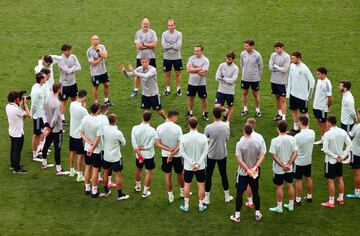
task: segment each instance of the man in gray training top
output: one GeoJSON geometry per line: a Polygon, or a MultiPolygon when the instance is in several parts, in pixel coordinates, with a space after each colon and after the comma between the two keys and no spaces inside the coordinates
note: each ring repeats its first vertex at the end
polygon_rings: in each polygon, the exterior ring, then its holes
{"type": "Polygon", "coordinates": [[[270,58],[269,65],[269,70],[271,70],[271,84],[272,94],[274,94],[276,98],[276,105],[278,113],[274,118],[275,121],[282,120],[286,120],[286,88],[288,75],[290,64],[290,56],[284,50],[284,44],[281,42],[276,42],[274,45],[275,52],[272,53],[270,58]]]}
{"type": "Polygon", "coordinates": [[[93,35],[91,39],[91,47],[87,51],[87,56],[90,66],[90,72],[92,80],[93,90],[93,95],[96,103],[98,100],[98,88],[101,83],[104,87],[104,103],[110,106],[114,105],[109,99],[109,78],[106,67],[104,59],[108,57],[108,53],[104,45],[100,43],[99,37],[97,35],[93,35]]]}
{"type": "Polygon", "coordinates": [[[235,88],[235,83],[237,79],[238,75],[239,69],[235,63],[233,63],[235,56],[235,52],[231,52],[226,55],[226,61],[220,64],[217,70],[216,75],[216,79],[219,83],[218,89],[216,95],[215,103],[215,107],[220,107],[221,111],[225,111],[224,114],[224,119],[230,122],[232,117],[233,111],[234,100],[235,88]],[[224,107],[225,101],[227,104],[227,108],[224,107]]]}
{"type": "Polygon", "coordinates": [[[175,29],[176,25],[175,21],[170,18],[167,22],[168,30],[162,33],[162,47],[164,50],[164,55],[163,68],[166,73],[166,88],[164,94],[166,96],[170,94],[170,89],[171,73],[172,65],[175,70],[175,80],[177,88],[177,95],[180,96],[182,95],[181,88],[181,71],[183,68],[180,51],[182,44],[182,33],[175,29]]]}
{"type": "MultiPolygon", "coordinates": [[[[140,67],[141,66],[141,62],[140,60],[143,56],[147,56],[150,60],[150,65],[156,68],[156,63],[154,49],[156,48],[157,44],[157,39],[156,32],[148,27],[150,27],[150,22],[148,18],[143,18],[141,22],[141,29],[135,33],[135,40],[134,42],[137,50],[136,63],[136,67],[140,67]]],[[[134,89],[131,95],[131,97],[136,97],[138,92],[138,88],[140,83],[140,78],[136,76],[134,82],[134,89]]]]}
{"type": "Polygon", "coordinates": [[[255,113],[257,117],[261,117],[260,106],[260,99],[258,91],[259,91],[259,84],[263,70],[263,63],[262,58],[259,52],[258,52],[253,48],[256,43],[252,40],[249,39],[244,41],[244,46],[245,50],[241,53],[240,58],[240,64],[242,68],[242,76],[241,87],[243,91],[243,97],[242,97],[244,109],[241,115],[245,117],[248,113],[248,92],[250,87],[251,87],[255,103],[256,109],[256,113],[255,113]]]}
{"type": "Polygon", "coordinates": [[[205,189],[205,193],[204,204],[210,204],[210,193],[212,182],[212,177],[214,169],[216,164],[218,164],[218,168],[221,176],[223,189],[225,196],[225,202],[229,202],[233,200],[233,197],[229,195],[229,186],[226,169],[227,159],[227,151],[226,144],[230,136],[230,128],[228,124],[220,120],[221,116],[221,109],[216,107],[213,110],[214,123],[207,125],[204,132],[209,141],[209,150],[207,158],[206,176],[205,189]]]}
{"type": "Polygon", "coordinates": [[[120,70],[127,76],[136,76],[141,78],[142,88],[141,108],[147,111],[151,108],[154,110],[165,119],[165,113],[160,102],[160,98],[159,93],[157,82],[157,75],[156,68],[150,65],[149,66],[150,59],[144,55],[141,59],[141,65],[134,70],[132,66],[129,67],[130,72],[126,71],[125,67],[122,63],[120,66],[120,70]]]}

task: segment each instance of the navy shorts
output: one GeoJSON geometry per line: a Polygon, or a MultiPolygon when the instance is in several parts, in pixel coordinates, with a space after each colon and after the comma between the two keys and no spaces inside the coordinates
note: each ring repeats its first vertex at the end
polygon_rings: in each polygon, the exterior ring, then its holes
{"type": "Polygon", "coordinates": [[[242,79],[241,84],[241,88],[247,90],[251,87],[252,90],[257,91],[259,90],[259,81],[255,82],[253,82],[243,81],[242,79]]]}
{"type": "MultiPolygon", "coordinates": [[[[102,164],[101,154],[92,153],[92,155],[91,156],[85,155],[85,164],[88,165],[92,165],[92,167],[97,168],[101,168],[102,164]]],[[[86,154],[86,151],[85,152],[86,154]]]]}
{"type": "Polygon", "coordinates": [[[273,182],[274,184],[280,186],[278,185],[283,185],[284,181],[287,183],[293,183],[293,173],[291,172],[292,173],[276,174],[274,172],[273,177],[273,182]]]}
{"type": "Polygon", "coordinates": [[[174,167],[174,172],[178,174],[183,172],[183,161],[181,157],[174,157],[171,159],[173,160],[168,163],[167,162],[167,157],[162,157],[162,164],[161,168],[163,172],[167,173],[171,173],[172,167],[174,167]]]}
{"type": "Polygon", "coordinates": [[[39,119],[33,119],[33,134],[39,136],[37,135],[41,135],[42,133],[43,127],[44,129],[44,124],[42,118],[37,118],[39,119]]]}
{"type": "Polygon", "coordinates": [[[161,110],[162,108],[159,95],[155,95],[150,97],[142,95],[141,102],[141,108],[144,109],[148,109],[152,108],[154,110],[161,110]]]}
{"type": "Polygon", "coordinates": [[[187,96],[192,97],[194,97],[196,94],[197,93],[199,98],[205,98],[203,99],[207,98],[207,94],[206,87],[205,85],[197,86],[195,86],[188,84],[187,92],[187,96]]]}
{"type": "Polygon", "coordinates": [[[291,95],[290,96],[290,100],[289,109],[292,110],[297,110],[297,109],[302,113],[307,113],[308,111],[307,101],[300,99],[291,95]]]}
{"type": "Polygon", "coordinates": [[[355,155],[351,153],[350,158],[350,165],[352,168],[353,169],[360,169],[360,156],[355,155]]]}
{"type": "Polygon", "coordinates": [[[77,96],[78,90],[76,82],[75,84],[68,86],[62,86],[62,90],[59,96],[60,96],[60,100],[63,101],[67,100],[70,96],[70,98],[75,98],[77,96]]]}
{"type": "Polygon", "coordinates": [[[341,128],[347,132],[348,133],[351,131],[354,125],[355,124],[345,124],[341,123],[341,128]]]}
{"type": "Polygon", "coordinates": [[[93,86],[97,86],[102,83],[106,83],[110,81],[109,80],[108,74],[106,71],[105,73],[100,75],[92,76],[92,84],[93,86]]]}
{"type": "Polygon", "coordinates": [[[282,84],[271,83],[272,94],[284,97],[286,97],[286,85],[282,84]]]}
{"type": "Polygon", "coordinates": [[[103,160],[103,168],[106,169],[110,169],[114,171],[115,172],[121,171],[123,170],[123,166],[121,162],[121,160],[116,162],[110,162],[103,160]]]}
{"type": "Polygon", "coordinates": [[[319,121],[317,122],[326,123],[327,114],[328,113],[322,110],[317,109],[313,109],[313,111],[315,118],[319,121]]]}
{"type": "Polygon", "coordinates": [[[81,155],[85,154],[84,149],[84,143],[82,139],[80,137],[79,139],[75,138],[74,138],[70,136],[69,143],[69,151],[74,151],[77,153],[75,154],[81,155]]]}
{"type": "Polygon", "coordinates": [[[172,67],[174,67],[174,70],[177,71],[181,71],[183,68],[182,60],[180,59],[174,60],[170,60],[164,59],[163,62],[163,70],[167,72],[172,70],[172,67]]]}
{"type": "Polygon", "coordinates": [[[330,179],[335,179],[337,177],[342,177],[342,163],[340,162],[338,162],[334,164],[330,164],[329,162],[325,162],[325,178],[330,179]]]}
{"type": "Polygon", "coordinates": [[[311,177],[311,164],[303,166],[295,165],[294,168],[294,173],[293,177],[296,179],[302,179],[303,176],[307,177],[311,177]]]}
{"type": "Polygon", "coordinates": [[[244,176],[238,175],[237,178],[235,188],[236,186],[237,192],[242,192],[246,191],[248,184],[251,188],[252,192],[257,192],[259,188],[259,185],[260,173],[256,179],[255,179],[249,176],[244,176]]]}
{"type": "MultiPolygon", "coordinates": [[[[156,59],[154,58],[150,58],[149,65],[150,65],[156,68],[156,59]]],[[[136,59],[136,67],[142,66],[141,65],[141,60],[140,59],[136,59]]]]}
{"type": "Polygon", "coordinates": [[[205,169],[201,169],[203,170],[198,170],[194,172],[194,171],[185,170],[184,173],[184,182],[187,183],[191,183],[194,175],[195,175],[197,182],[202,183],[206,182],[205,181],[205,169]]]}
{"type": "Polygon", "coordinates": [[[232,94],[226,94],[219,92],[217,92],[216,95],[215,103],[217,104],[221,104],[221,106],[224,106],[225,102],[226,102],[229,107],[232,107],[234,104],[234,95],[232,94]]]}
{"type": "Polygon", "coordinates": [[[136,167],[140,169],[142,169],[144,166],[145,164],[145,169],[147,170],[151,170],[155,168],[155,166],[154,157],[153,157],[149,159],[144,159],[144,162],[140,163],[138,159],[136,159],[136,167]]]}

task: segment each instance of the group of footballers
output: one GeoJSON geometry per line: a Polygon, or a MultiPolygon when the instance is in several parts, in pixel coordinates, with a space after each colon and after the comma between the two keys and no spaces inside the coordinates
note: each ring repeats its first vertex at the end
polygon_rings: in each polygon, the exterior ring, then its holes
{"type": "MultiPolygon", "coordinates": [[[[16,174],[27,172],[15,160],[18,153],[16,140],[18,133],[11,115],[32,116],[35,132],[32,140],[33,160],[41,163],[41,168],[46,169],[55,166],[46,161],[53,143],[57,175],[77,176],[77,182],[85,182],[85,193],[93,198],[110,196],[112,188],[116,187],[118,201],[130,198],[122,189],[122,176],[123,164],[120,145],[127,144],[124,136],[117,126],[118,118],[116,114],[109,114],[109,106],[114,105],[109,98],[109,79],[105,63],[108,54],[104,45],[100,44],[99,36],[93,35],[87,54],[92,82],[92,91],[95,102],[90,106],[90,114],[86,108],[87,91],[77,89],[75,74],[81,66],[70,45],[63,44],[61,56],[44,55],[35,68],[36,81],[31,90],[31,107],[29,111],[25,99],[12,92],[8,96],[9,103],[6,108],[9,122],[9,132],[11,139],[11,167],[16,174]],[[70,171],[63,171],[60,154],[65,122],[66,101],[70,98],[70,171]],[[101,83],[104,88],[104,104],[99,103],[98,88],[101,83]],[[57,62],[59,70],[59,83],[54,82],[53,66],[57,62]],[[100,193],[97,186],[102,183],[104,190],[100,193]],[[114,172],[115,184],[111,181],[114,172]],[[74,166],[77,158],[77,172],[74,166]],[[105,170],[100,178],[101,168],[105,170]],[[84,173],[82,165],[84,160],[85,164],[84,173]]],[[[188,110],[186,117],[190,131],[184,135],[180,126],[176,124],[179,114],[175,109],[164,112],[160,100],[154,50],[157,45],[156,33],[150,27],[150,21],[145,17],[141,22],[141,29],[135,33],[135,43],[137,51],[136,67],[120,65],[120,70],[126,77],[135,76],[132,97],[137,96],[140,83],[142,88],[141,107],[144,111],[141,124],[132,127],[131,142],[136,158],[135,191],[142,192],[141,179],[142,169],[146,168],[142,198],[149,198],[152,172],[155,167],[155,146],[161,149],[162,164],[161,168],[165,175],[165,182],[169,203],[175,202],[171,179],[173,167],[177,176],[177,180],[184,203],[180,208],[184,212],[189,211],[190,186],[195,175],[198,188],[199,212],[205,211],[210,203],[211,182],[214,169],[217,163],[222,182],[225,202],[231,202],[234,198],[230,195],[227,174],[227,142],[230,136],[230,123],[232,119],[236,81],[240,70],[235,63],[235,52],[227,53],[225,62],[219,65],[215,77],[219,84],[212,114],[214,122],[206,126],[203,135],[197,131],[198,121],[192,114],[196,93],[200,99],[203,110],[202,119],[209,121],[206,81],[210,61],[203,55],[204,49],[201,45],[194,46],[194,55],[189,57],[186,67],[189,77],[187,90],[188,110]],[[151,127],[151,108],[164,118],[165,122],[156,128],[151,127]]],[[[311,171],[313,144],[320,144],[325,155],[325,176],[328,182],[329,200],[320,205],[335,208],[335,193],[334,181],[337,181],[339,196],[336,200],[339,205],[344,205],[344,185],[342,177],[342,164],[348,160],[354,170],[355,190],[348,198],[360,198],[360,125],[355,123],[360,114],[355,112],[354,99],[350,91],[351,81],[340,81],[339,89],[343,94],[341,110],[341,128],[337,127],[337,117],[328,114],[332,104],[332,85],[325,67],[319,67],[316,71],[317,82],[315,87],[315,81],[310,70],[302,61],[301,52],[285,53],[283,42],[276,42],[268,64],[271,75],[271,87],[276,99],[277,115],[273,118],[277,123],[278,136],[272,139],[269,150],[273,160],[273,182],[276,186],[276,207],[270,208],[272,212],[283,213],[283,207],[291,211],[302,203],[302,179],[305,178],[307,190],[305,201],[312,202],[313,186],[311,171]],[[315,132],[309,127],[308,104],[315,90],[313,112],[319,124],[321,139],[315,142],[315,132]],[[293,128],[289,131],[286,119],[286,98],[294,120],[293,128]],[[290,202],[283,205],[283,186],[285,182],[290,202]],[[293,178],[296,178],[296,195],[293,185],[293,178]]],[[[259,188],[260,168],[267,150],[263,137],[255,131],[256,119],[249,118],[243,128],[243,137],[237,142],[235,154],[239,165],[236,180],[236,211],[229,219],[239,223],[244,191],[247,197],[246,206],[255,209],[255,220],[261,220],[259,188]]],[[[255,117],[261,117],[259,87],[263,69],[262,55],[254,49],[254,40],[246,40],[243,45],[245,49],[240,55],[242,99],[243,105],[241,116],[248,116],[248,93],[251,88],[255,103],[255,117]]],[[[176,94],[181,97],[181,78],[182,62],[181,58],[182,34],[175,29],[175,20],[168,19],[168,30],[162,34],[162,46],[164,50],[164,70],[166,74],[166,87],[163,96],[169,95],[172,66],[175,70],[176,94]]]]}

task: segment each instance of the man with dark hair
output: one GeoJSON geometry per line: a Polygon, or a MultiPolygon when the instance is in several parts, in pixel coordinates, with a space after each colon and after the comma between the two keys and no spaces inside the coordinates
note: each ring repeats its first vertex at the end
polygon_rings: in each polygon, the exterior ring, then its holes
{"type": "Polygon", "coordinates": [[[195,174],[198,187],[199,213],[204,211],[208,208],[203,202],[205,190],[205,160],[208,153],[208,143],[207,139],[205,135],[198,132],[197,129],[198,122],[195,117],[191,117],[188,119],[188,123],[190,131],[186,134],[181,137],[180,144],[180,154],[184,159],[184,180],[185,184],[184,189],[184,205],[179,206],[181,211],[188,212],[189,210],[189,204],[190,190],[192,179],[195,174]]]}
{"type": "Polygon", "coordinates": [[[123,64],[120,65],[120,70],[127,76],[135,76],[141,79],[142,86],[142,90],[141,107],[144,111],[149,111],[150,108],[157,111],[157,113],[165,119],[165,112],[162,107],[160,100],[159,91],[157,81],[157,75],[156,68],[150,64],[150,59],[146,56],[142,56],[141,61],[141,66],[139,66],[134,70],[132,66],[128,68],[130,72],[128,72],[123,64]]]}
{"type": "Polygon", "coordinates": [[[176,24],[174,19],[168,18],[167,24],[168,30],[162,33],[162,47],[164,50],[164,58],[163,62],[164,66],[164,70],[166,73],[166,88],[164,94],[166,96],[170,94],[170,89],[171,73],[172,67],[174,67],[175,73],[175,78],[177,89],[177,96],[182,96],[181,89],[181,71],[183,68],[180,49],[182,45],[182,33],[176,30],[176,24]]]}
{"type": "Polygon", "coordinates": [[[36,82],[32,87],[30,95],[32,99],[31,101],[32,101],[30,110],[31,116],[33,120],[33,130],[32,145],[33,161],[42,162],[42,158],[38,158],[41,154],[42,153],[38,153],[38,147],[40,143],[40,140],[43,139],[42,130],[44,128],[44,124],[42,119],[44,104],[45,103],[44,96],[43,84],[45,83],[45,75],[40,72],[35,75],[36,82]]]}
{"type": "Polygon", "coordinates": [[[141,173],[145,164],[145,173],[144,188],[142,196],[144,198],[146,198],[152,194],[149,190],[151,182],[152,171],[155,167],[155,160],[154,162],[155,154],[154,146],[155,142],[156,132],[154,128],[150,126],[151,113],[148,111],[144,111],[142,118],[142,123],[133,127],[131,133],[132,146],[135,153],[136,159],[135,184],[135,190],[140,193],[141,189],[141,173]]]}
{"type": "Polygon", "coordinates": [[[204,133],[208,139],[209,145],[209,149],[207,157],[206,173],[205,192],[204,204],[210,204],[210,193],[212,182],[212,177],[214,169],[217,163],[222,182],[222,186],[224,191],[225,201],[227,203],[233,200],[233,198],[229,193],[229,186],[226,167],[227,163],[227,151],[226,144],[229,139],[230,135],[230,129],[229,125],[221,120],[221,109],[216,106],[213,110],[213,116],[214,122],[206,126],[204,133]]]}
{"type": "Polygon", "coordinates": [[[91,36],[91,47],[87,51],[87,56],[90,66],[90,72],[92,80],[93,90],[93,95],[96,103],[99,101],[98,94],[98,88],[101,83],[104,87],[104,103],[110,106],[114,105],[109,99],[109,78],[106,67],[104,59],[108,57],[108,53],[104,45],[100,43],[99,37],[96,35],[91,36]]]}
{"type": "Polygon", "coordinates": [[[168,199],[170,203],[174,202],[174,195],[172,189],[171,176],[171,172],[173,166],[174,170],[177,175],[177,178],[180,189],[180,197],[183,197],[184,193],[183,165],[183,161],[180,155],[179,151],[179,147],[180,139],[183,133],[181,127],[178,125],[176,123],[179,113],[175,110],[170,110],[167,116],[167,120],[162,124],[157,127],[156,132],[155,142],[157,146],[161,149],[162,163],[161,168],[165,175],[165,182],[166,188],[168,195],[168,199]]]}
{"type": "Polygon", "coordinates": [[[340,82],[339,87],[340,92],[343,94],[342,100],[341,113],[341,128],[345,130],[348,134],[349,133],[354,125],[355,122],[357,117],[356,118],[355,105],[354,98],[351,92],[349,91],[351,87],[351,82],[347,80],[344,80],[340,82]]]}
{"type": "Polygon", "coordinates": [[[264,154],[261,147],[257,141],[251,137],[252,130],[252,126],[250,124],[246,124],[243,130],[243,136],[240,141],[236,145],[236,155],[237,161],[239,166],[236,181],[236,187],[237,191],[236,198],[236,209],[235,214],[230,216],[230,219],[238,223],[240,222],[240,213],[243,202],[243,194],[247,187],[249,185],[253,194],[254,203],[256,211],[255,214],[255,220],[259,222],[263,215],[260,212],[260,198],[258,190],[259,189],[260,167],[264,159],[264,154]]]}
{"type": "Polygon", "coordinates": [[[84,117],[81,122],[80,127],[80,135],[85,143],[84,147],[85,157],[85,164],[86,164],[84,177],[85,181],[85,191],[86,195],[91,195],[92,198],[97,198],[99,195],[97,188],[98,182],[98,176],[100,169],[102,165],[101,153],[101,149],[99,144],[102,133],[102,127],[100,122],[97,116],[99,112],[99,103],[93,103],[90,107],[91,114],[84,117]],[[92,174],[91,178],[92,184],[92,188],[90,188],[90,177],[91,171],[92,169],[92,174]]]}
{"type": "Polygon", "coordinates": [[[296,51],[292,53],[291,59],[292,63],[290,66],[287,91],[286,97],[289,99],[289,109],[292,111],[294,126],[291,132],[294,135],[300,131],[298,121],[301,112],[303,116],[308,116],[308,103],[311,98],[314,89],[315,81],[308,67],[302,62],[302,58],[301,53],[296,51]]]}
{"type": "Polygon", "coordinates": [[[88,115],[89,115],[87,110],[85,100],[86,102],[87,92],[86,90],[80,90],[78,93],[77,100],[70,103],[70,135],[69,144],[70,162],[69,167],[70,165],[70,176],[72,177],[77,174],[77,182],[81,182],[85,181],[82,170],[82,166],[84,153],[84,144],[82,139],[80,135],[80,127],[82,119],[88,115]],[[77,156],[77,173],[74,167],[75,157],[75,153],[77,156]]]}
{"type": "Polygon", "coordinates": [[[235,52],[231,52],[226,55],[226,61],[220,64],[217,70],[215,78],[219,83],[218,89],[216,95],[215,103],[215,107],[219,107],[224,113],[224,120],[230,122],[232,117],[233,111],[234,100],[235,88],[235,83],[237,79],[238,75],[239,69],[235,63],[233,62],[235,58],[235,52]],[[227,104],[227,108],[224,107],[225,101],[227,104]]]}
{"type": "MultiPolygon", "coordinates": [[[[358,198],[356,199],[360,198],[360,124],[358,123],[359,124],[355,124],[351,131],[349,133],[350,137],[352,137],[352,146],[350,159],[350,166],[352,167],[354,175],[354,192],[350,194],[345,195],[351,199],[358,198]]],[[[358,109],[357,114],[358,118],[360,118],[360,109],[358,109]]]]}
{"type": "Polygon", "coordinates": [[[53,143],[55,151],[54,150],[54,155],[56,166],[56,175],[59,176],[70,174],[63,170],[61,166],[61,147],[63,136],[62,128],[63,129],[61,114],[61,104],[58,98],[61,91],[61,85],[58,83],[54,83],[53,88],[53,95],[47,98],[44,107],[44,113],[43,118],[45,125],[45,138],[46,136],[45,142],[42,153],[42,164],[41,168],[46,169],[55,165],[51,164],[48,164],[47,161],[48,150],[51,144],[53,143]]]}
{"type": "Polygon", "coordinates": [[[122,132],[118,129],[117,125],[118,117],[114,114],[109,114],[108,119],[109,125],[106,125],[103,129],[103,142],[104,152],[103,159],[104,175],[103,177],[104,193],[100,194],[100,196],[107,197],[112,192],[109,190],[108,183],[109,182],[108,178],[111,170],[115,172],[116,180],[117,196],[117,200],[121,201],[129,198],[129,195],[126,195],[122,190],[122,175],[121,171],[123,170],[123,166],[122,157],[120,149],[120,145],[125,145],[126,141],[124,137],[122,132]]]}
{"type": "Polygon", "coordinates": [[[63,44],[61,48],[62,52],[61,59],[58,64],[59,72],[60,73],[59,80],[61,84],[62,88],[60,95],[61,105],[62,103],[61,110],[61,118],[65,123],[65,117],[64,115],[66,107],[66,101],[70,96],[71,101],[75,101],[77,94],[78,90],[75,76],[75,72],[79,71],[81,70],[81,66],[76,56],[72,52],[72,46],[67,44],[63,44]]]}
{"type": "Polygon", "coordinates": [[[277,125],[278,137],[272,139],[269,152],[272,154],[273,164],[273,182],[277,187],[276,195],[277,201],[277,206],[269,209],[270,211],[279,213],[283,213],[282,199],[283,201],[283,184],[285,180],[288,192],[289,198],[289,203],[284,205],[289,211],[293,211],[294,203],[294,189],[292,184],[293,180],[293,170],[292,165],[296,158],[298,153],[298,149],[295,138],[291,136],[286,134],[287,128],[287,124],[285,120],[280,120],[277,125]]]}
{"type": "Polygon", "coordinates": [[[269,69],[271,72],[271,82],[272,94],[274,94],[276,99],[276,105],[278,113],[274,118],[275,121],[282,120],[286,120],[286,89],[289,70],[290,64],[290,58],[289,54],[284,51],[284,45],[281,41],[274,43],[275,52],[272,53],[269,62],[269,69]]]}
{"type": "MultiPolygon", "coordinates": [[[[135,39],[134,43],[137,50],[136,63],[136,67],[140,67],[142,65],[141,60],[141,58],[145,56],[149,58],[149,64],[155,68],[156,68],[155,49],[157,46],[157,36],[155,31],[149,28],[150,26],[150,20],[147,18],[143,18],[141,21],[141,29],[137,31],[135,35],[135,39]]],[[[138,88],[140,84],[140,79],[141,78],[136,75],[135,75],[133,92],[131,93],[131,97],[136,97],[138,92],[138,88]]]]}
{"type": "Polygon", "coordinates": [[[323,148],[325,155],[325,178],[327,178],[328,187],[329,191],[329,200],[321,204],[324,208],[325,207],[335,208],[334,194],[335,196],[335,188],[334,181],[336,177],[339,192],[339,196],[336,200],[340,206],[344,204],[344,184],[342,176],[342,163],[347,157],[350,152],[352,145],[351,140],[346,131],[337,127],[337,120],[335,116],[329,115],[327,118],[327,122],[329,129],[324,135],[323,148]],[[344,150],[342,149],[346,143],[346,149],[344,150]]]}
{"type": "Polygon", "coordinates": [[[53,55],[45,55],[40,59],[38,61],[38,65],[34,67],[35,73],[37,73],[41,72],[41,70],[45,68],[50,70],[50,75],[48,81],[50,89],[53,86],[54,82],[54,77],[53,66],[54,64],[58,64],[61,60],[62,59],[61,56],[53,55]]]}
{"type": "Polygon", "coordinates": [[[194,48],[194,54],[188,58],[187,67],[187,71],[189,74],[188,86],[187,90],[188,102],[188,111],[185,117],[187,119],[193,116],[193,108],[196,92],[200,100],[203,112],[202,118],[207,121],[209,120],[208,113],[207,93],[206,88],[206,78],[208,73],[209,67],[209,62],[208,58],[203,55],[203,49],[204,49],[202,45],[196,45],[194,48]]]}
{"type": "Polygon", "coordinates": [[[256,112],[255,113],[257,117],[261,117],[262,114],[260,110],[259,84],[263,70],[263,62],[261,54],[254,49],[255,42],[249,39],[244,41],[244,46],[245,50],[241,52],[240,59],[240,63],[242,70],[242,77],[241,86],[243,94],[242,98],[243,106],[244,106],[241,115],[245,117],[248,113],[248,93],[250,86],[252,91],[256,108],[256,112]]]}
{"type": "Polygon", "coordinates": [[[295,160],[294,173],[294,177],[296,180],[296,193],[295,206],[301,206],[302,188],[302,179],[304,175],[306,183],[307,189],[307,195],[304,199],[308,202],[312,202],[313,182],[311,176],[311,165],[312,161],[313,145],[315,138],[315,132],[311,129],[309,129],[309,120],[307,116],[303,116],[299,117],[300,132],[294,136],[298,147],[298,155],[295,160]]]}
{"type": "Polygon", "coordinates": [[[26,173],[27,171],[22,167],[21,163],[21,154],[23,146],[24,140],[24,118],[30,117],[30,112],[26,103],[26,99],[22,99],[21,94],[16,91],[11,91],[8,95],[8,103],[5,108],[9,126],[8,131],[11,140],[10,151],[10,169],[15,173],[26,173]]]}
{"type": "Polygon", "coordinates": [[[323,142],[323,137],[324,133],[328,130],[326,123],[327,112],[328,113],[331,107],[332,103],[332,86],[331,82],[327,77],[327,69],[324,67],[319,67],[316,71],[317,82],[316,87],[313,106],[313,112],[318,122],[320,128],[320,132],[321,138],[320,140],[314,143],[315,144],[322,144],[323,142]]]}

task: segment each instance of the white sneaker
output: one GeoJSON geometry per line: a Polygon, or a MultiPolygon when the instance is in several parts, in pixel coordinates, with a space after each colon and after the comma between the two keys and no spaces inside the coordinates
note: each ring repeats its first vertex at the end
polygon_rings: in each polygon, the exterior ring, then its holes
{"type": "Polygon", "coordinates": [[[99,197],[103,197],[104,198],[108,197],[111,193],[110,189],[108,192],[103,192],[99,194],[99,197]]]}
{"type": "Polygon", "coordinates": [[[71,170],[69,176],[72,177],[73,177],[77,175],[77,171],[73,170],[72,172],[71,170]]]}
{"type": "Polygon", "coordinates": [[[209,205],[210,204],[210,200],[209,197],[204,197],[203,202],[204,204],[209,205]]]}
{"type": "Polygon", "coordinates": [[[70,172],[68,171],[57,171],[56,174],[56,176],[62,176],[69,175],[70,172]]]}
{"type": "Polygon", "coordinates": [[[128,199],[130,196],[125,194],[122,195],[117,197],[117,200],[120,201],[128,199]]]}
{"type": "Polygon", "coordinates": [[[141,190],[141,185],[135,185],[135,187],[134,187],[136,192],[140,192],[141,190]]]}
{"type": "Polygon", "coordinates": [[[319,141],[314,142],[314,145],[319,145],[323,144],[323,140],[319,140],[319,141]]]}
{"type": "Polygon", "coordinates": [[[237,218],[233,215],[231,215],[230,217],[230,221],[231,220],[237,223],[240,223],[240,218],[241,217],[237,218]]]}
{"type": "Polygon", "coordinates": [[[46,169],[54,167],[54,164],[48,164],[44,165],[41,165],[41,169],[46,169]]]}
{"type": "Polygon", "coordinates": [[[152,192],[148,191],[147,192],[142,194],[142,198],[146,198],[150,196],[152,194],[150,193],[152,192]]]}
{"type": "Polygon", "coordinates": [[[84,182],[85,180],[84,176],[79,176],[78,174],[76,181],[79,182],[84,182]]]}
{"type": "Polygon", "coordinates": [[[232,196],[228,195],[230,196],[225,197],[225,202],[228,203],[232,201],[233,200],[233,196],[232,196]]]}
{"type": "Polygon", "coordinates": [[[36,162],[42,162],[42,159],[37,157],[33,157],[32,160],[36,162]]]}

